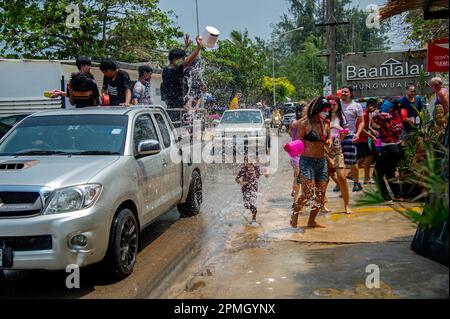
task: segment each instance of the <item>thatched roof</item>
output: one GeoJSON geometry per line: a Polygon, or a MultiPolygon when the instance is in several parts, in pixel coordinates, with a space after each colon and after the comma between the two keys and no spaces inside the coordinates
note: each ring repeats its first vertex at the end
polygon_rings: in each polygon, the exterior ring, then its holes
{"type": "Polygon", "coordinates": [[[444,8],[449,9],[449,0],[387,0],[386,4],[380,8],[379,13],[382,21],[388,18],[402,13],[408,11],[416,9],[424,9],[424,11],[429,10],[433,8],[444,8]]]}

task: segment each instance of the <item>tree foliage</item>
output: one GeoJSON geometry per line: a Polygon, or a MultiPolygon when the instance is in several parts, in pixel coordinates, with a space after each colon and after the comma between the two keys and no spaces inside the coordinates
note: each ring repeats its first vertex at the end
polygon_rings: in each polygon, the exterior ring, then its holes
{"type": "Polygon", "coordinates": [[[303,30],[290,33],[280,38],[280,40],[289,50],[289,52],[295,52],[304,48],[307,38],[311,35],[318,37],[322,37],[321,44],[321,49],[325,48],[325,39],[326,27],[315,26],[320,23],[349,21],[351,24],[336,27],[336,43],[336,50],[338,54],[344,54],[348,52],[354,52],[387,49],[387,38],[386,33],[389,29],[389,24],[385,24],[379,29],[376,28],[370,29],[366,27],[366,20],[368,13],[356,7],[350,8],[351,0],[347,0],[335,1],[334,19],[328,21],[325,15],[322,1],[306,0],[287,0],[290,5],[289,12],[283,15],[282,19],[276,26],[274,30],[274,35],[279,35],[283,33],[303,26],[303,30]]]}
{"type": "Polygon", "coordinates": [[[397,32],[401,33],[405,38],[404,44],[414,48],[421,48],[427,44],[427,43],[440,38],[448,37],[449,31],[449,19],[429,20],[424,20],[423,15],[423,10],[419,9],[420,10],[412,10],[406,13],[390,19],[396,22],[397,32]]]}
{"type": "MultiPolygon", "coordinates": [[[[322,1],[306,0],[287,0],[290,5],[288,12],[282,16],[281,21],[274,27],[272,44],[275,48],[274,52],[276,64],[275,68],[277,76],[286,77],[292,82],[297,89],[297,97],[309,99],[322,93],[323,76],[327,73],[326,60],[321,54],[326,47],[325,39],[327,30],[323,27],[316,26],[316,24],[330,22],[326,19],[322,1]],[[289,31],[303,26],[303,30],[289,31]]],[[[350,8],[351,0],[335,1],[334,22],[350,21],[351,25],[336,26],[336,50],[339,60],[345,53],[387,49],[387,38],[386,34],[389,29],[389,24],[384,24],[381,29],[369,29],[365,26],[368,13],[358,8],[350,8]]],[[[265,49],[270,51],[270,44],[265,49]]],[[[266,70],[268,76],[272,71],[266,70]]]]}
{"type": "Polygon", "coordinates": [[[288,57],[280,67],[278,72],[289,79],[297,89],[295,97],[299,99],[309,99],[322,94],[323,88],[322,89],[323,76],[326,72],[326,64],[324,59],[318,56],[320,49],[315,45],[318,45],[317,37],[311,36],[305,41],[304,50],[293,53],[288,57]]]}
{"type": "Polygon", "coordinates": [[[230,35],[230,40],[219,40],[217,49],[211,51],[207,51],[202,54],[205,62],[205,70],[204,74],[208,89],[221,103],[226,104],[232,95],[237,91],[243,92],[243,101],[247,103],[252,103],[260,98],[262,87],[262,80],[264,73],[263,69],[266,62],[266,58],[264,52],[253,40],[249,38],[247,31],[242,32],[236,31],[232,31],[230,35]]]}
{"type": "Polygon", "coordinates": [[[20,57],[36,57],[61,59],[74,58],[79,55],[87,55],[98,59],[108,55],[118,60],[129,62],[147,61],[161,58],[161,52],[154,50],[169,48],[175,44],[173,39],[182,35],[172,21],[173,13],[161,11],[158,7],[158,0],[103,0],[99,1],[83,0],[74,1],[66,0],[55,1],[51,0],[0,0],[0,43],[4,42],[4,47],[0,49],[0,54],[4,55],[9,52],[13,52],[20,57]],[[78,4],[80,11],[80,28],[70,29],[66,27],[66,6],[72,3],[78,4]]]}
{"type": "MultiPolygon", "coordinates": [[[[275,78],[275,90],[276,100],[279,102],[285,102],[287,97],[291,97],[295,92],[295,88],[293,84],[286,78],[275,78]]],[[[273,78],[265,76],[262,81],[263,96],[266,100],[270,101],[273,97],[273,78]]]]}

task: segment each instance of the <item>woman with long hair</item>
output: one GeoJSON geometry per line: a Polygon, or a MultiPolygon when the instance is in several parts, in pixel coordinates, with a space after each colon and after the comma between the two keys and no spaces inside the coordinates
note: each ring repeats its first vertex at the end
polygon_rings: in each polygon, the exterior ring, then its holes
{"type": "MultiPolygon", "coordinates": [[[[306,116],[307,112],[307,102],[300,102],[296,109],[295,119],[291,120],[290,127],[289,133],[290,131],[291,141],[298,140],[298,132],[297,128],[298,122],[302,118],[306,116]]],[[[294,203],[296,202],[300,193],[299,165],[300,155],[295,157],[291,158],[291,165],[293,168],[294,176],[291,196],[294,198],[294,203]]]]}
{"type": "Polygon", "coordinates": [[[296,123],[296,127],[298,131],[297,137],[304,142],[304,151],[300,158],[299,165],[302,190],[302,194],[294,205],[290,223],[292,227],[297,228],[298,217],[299,213],[309,200],[310,202],[311,211],[307,226],[314,228],[324,228],[325,226],[318,224],[315,220],[320,210],[324,203],[326,188],[328,181],[327,162],[325,156],[324,146],[331,143],[330,136],[330,129],[328,120],[330,108],[328,101],[323,97],[317,97],[311,101],[308,107],[307,116],[296,123]]]}
{"type": "Polygon", "coordinates": [[[336,174],[335,180],[341,192],[344,203],[345,214],[351,214],[352,212],[349,207],[349,190],[345,173],[345,164],[341,144],[347,135],[345,132],[347,125],[346,119],[341,106],[340,98],[336,96],[333,96],[328,99],[330,104],[331,112],[330,123],[330,127],[332,143],[327,149],[327,153],[330,166],[329,173],[336,174]]]}

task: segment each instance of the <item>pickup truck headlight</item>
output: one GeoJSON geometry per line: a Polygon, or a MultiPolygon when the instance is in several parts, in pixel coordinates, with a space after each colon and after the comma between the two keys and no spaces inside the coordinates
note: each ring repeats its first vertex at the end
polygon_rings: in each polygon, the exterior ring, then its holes
{"type": "Polygon", "coordinates": [[[51,196],[47,205],[44,211],[44,214],[53,214],[70,212],[79,210],[87,208],[93,205],[99,196],[102,186],[99,184],[86,184],[88,185],[83,185],[59,189],[55,190],[51,196]]]}

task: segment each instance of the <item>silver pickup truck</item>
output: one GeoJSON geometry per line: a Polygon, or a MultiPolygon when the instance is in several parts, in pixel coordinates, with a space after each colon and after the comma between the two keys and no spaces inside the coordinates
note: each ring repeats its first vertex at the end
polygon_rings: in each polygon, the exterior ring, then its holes
{"type": "Polygon", "coordinates": [[[193,163],[173,160],[175,154],[181,154],[182,150],[169,118],[163,107],[142,108],[89,108],[74,110],[60,110],[37,113],[26,118],[17,125],[0,140],[0,269],[43,269],[52,270],[65,269],[69,265],[84,266],[102,261],[118,277],[126,277],[132,272],[140,246],[140,231],[159,216],[177,206],[182,217],[198,215],[202,198],[202,175],[201,166],[193,163]]]}

